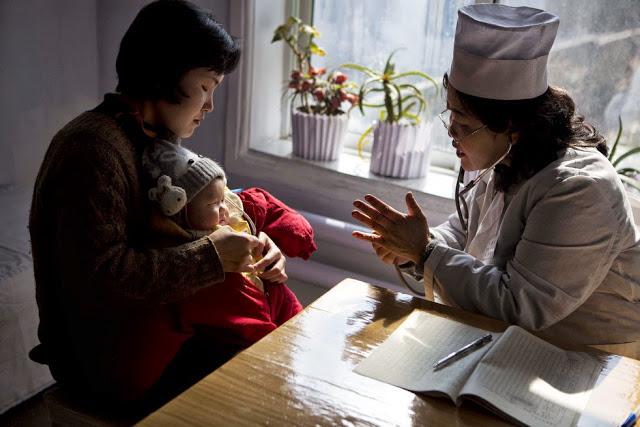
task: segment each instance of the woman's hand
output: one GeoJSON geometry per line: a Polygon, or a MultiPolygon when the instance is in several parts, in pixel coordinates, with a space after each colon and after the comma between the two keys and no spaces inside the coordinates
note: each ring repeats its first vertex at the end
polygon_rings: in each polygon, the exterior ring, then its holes
{"type": "Polygon", "coordinates": [[[210,240],[212,241],[220,258],[224,272],[254,272],[254,267],[251,265],[252,261],[251,255],[256,247],[260,245],[259,239],[254,236],[248,234],[235,232],[228,227],[221,227],[209,235],[210,240]]]}
{"type": "Polygon", "coordinates": [[[256,272],[266,271],[259,273],[260,278],[276,283],[284,283],[288,278],[285,271],[285,267],[286,259],[278,247],[267,234],[260,232],[258,236],[259,244],[255,249],[255,253],[262,256],[261,260],[252,265],[256,272]]]}
{"type": "Polygon", "coordinates": [[[383,261],[408,260],[418,263],[428,241],[429,230],[427,220],[412,194],[410,191],[406,195],[406,202],[408,210],[407,214],[400,212],[372,195],[365,195],[365,202],[357,200],[353,203],[356,208],[351,216],[373,230],[370,234],[356,231],[351,234],[356,238],[370,242],[382,248],[378,249],[374,248],[383,261]]]}

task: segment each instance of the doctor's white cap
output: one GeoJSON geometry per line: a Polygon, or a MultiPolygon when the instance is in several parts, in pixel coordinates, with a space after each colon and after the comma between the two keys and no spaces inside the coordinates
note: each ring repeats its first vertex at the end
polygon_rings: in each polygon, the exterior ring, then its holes
{"type": "Polygon", "coordinates": [[[527,7],[513,7],[495,4],[476,4],[463,7],[458,11],[458,19],[454,43],[454,52],[448,80],[455,89],[466,94],[484,98],[502,100],[517,100],[534,98],[541,95],[548,89],[547,76],[547,59],[559,26],[559,17],[549,12],[527,7]]]}

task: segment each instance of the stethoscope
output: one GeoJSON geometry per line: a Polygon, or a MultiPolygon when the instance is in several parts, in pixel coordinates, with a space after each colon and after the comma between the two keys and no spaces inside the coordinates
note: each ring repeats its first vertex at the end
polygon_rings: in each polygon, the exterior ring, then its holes
{"type": "Polygon", "coordinates": [[[478,176],[461,189],[459,188],[464,182],[464,170],[461,165],[458,175],[455,191],[455,198],[456,210],[462,227],[465,233],[468,233],[468,206],[466,201],[464,195],[470,192],[485,175],[491,171],[508,156],[511,150],[512,144],[510,141],[506,151],[506,152],[490,166],[482,171],[478,176]],[[461,204],[464,209],[464,215],[462,211],[461,204]]]}

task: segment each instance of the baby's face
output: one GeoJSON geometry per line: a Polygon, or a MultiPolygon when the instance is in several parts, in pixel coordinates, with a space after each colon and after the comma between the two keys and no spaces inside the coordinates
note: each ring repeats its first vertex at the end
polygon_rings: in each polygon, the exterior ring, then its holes
{"type": "Polygon", "coordinates": [[[229,212],[225,203],[224,196],[225,185],[222,179],[215,179],[200,191],[187,205],[187,218],[190,226],[197,230],[210,230],[219,225],[227,224],[229,219],[229,212]]]}

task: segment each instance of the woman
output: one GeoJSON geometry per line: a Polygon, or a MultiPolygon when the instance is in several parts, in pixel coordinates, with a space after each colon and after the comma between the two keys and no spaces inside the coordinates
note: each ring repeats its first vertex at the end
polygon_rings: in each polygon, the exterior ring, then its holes
{"type": "Polygon", "coordinates": [[[193,242],[164,249],[151,249],[148,219],[150,206],[146,195],[141,156],[145,146],[161,139],[178,142],[180,138],[188,138],[213,109],[213,94],[239,61],[240,51],[237,44],[207,11],[181,0],[160,0],[143,7],[123,38],[116,63],[118,78],[117,93],[106,95],[103,103],[93,110],[82,114],[59,131],[48,149],[35,185],[30,221],[30,229],[40,318],[39,335],[42,344],[32,352],[33,359],[48,364],[55,379],[67,387],[97,396],[101,401],[146,399],[194,379],[228,355],[206,340],[190,340],[178,355],[150,354],[133,367],[122,338],[136,330],[141,341],[150,336],[159,341],[148,348],[162,348],[163,340],[179,341],[185,338],[168,326],[163,336],[157,329],[172,315],[169,303],[190,298],[198,291],[222,282],[226,272],[249,272],[266,269],[276,275],[284,275],[284,258],[277,246],[264,234],[255,237],[222,229],[193,242]],[[152,368],[168,371],[155,390],[150,390],[147,383],[137,383],[130,378],[141,378],[152,368]],[[251,252],[262,253],[262,260],[251,265],[251,252]],[[145,334],[145,328],[153,329],[154,334],[145,334]]]}
{"type": "Polygon", "coordinates": [[[371,242],[379,257],[385,262],[400,264],[402,269],[424,279],[426,295],[436,292],[444,302],[559,337],[572,339],[588,344],[616,344],[607,349],[638,357],[640,352],[640,237],[622,184],[605,156],[607,151],[604,139],[576,113],[574,103],[566,92],[546,84],[546,60],[558,27],[558,17],[544,11],[480,3],[460,9],[451,70],[444,80],[447,91],[447,110],[442,117],[464,171],[485,171],[456,194],[458,209],[444,224],[431,229],[411,193],[406,194],[408,214],[401,213],[371,195],[356,201],[353,217],[372,229],[371,233],[354,232],[355,237],[371,242]]]}

